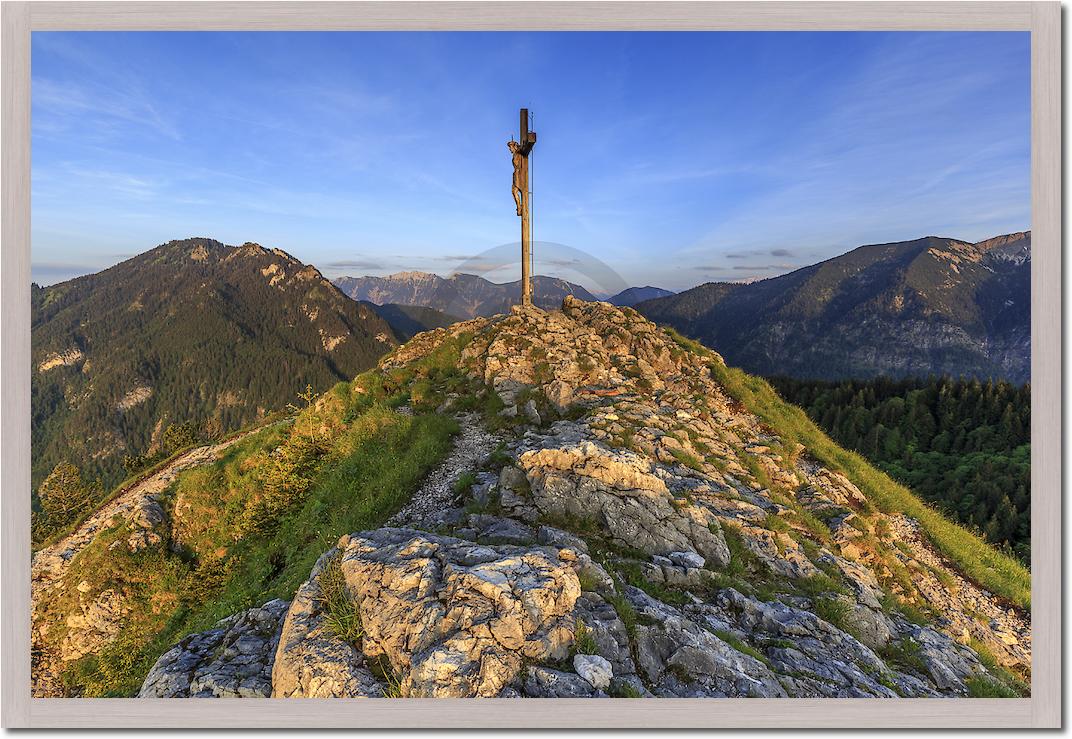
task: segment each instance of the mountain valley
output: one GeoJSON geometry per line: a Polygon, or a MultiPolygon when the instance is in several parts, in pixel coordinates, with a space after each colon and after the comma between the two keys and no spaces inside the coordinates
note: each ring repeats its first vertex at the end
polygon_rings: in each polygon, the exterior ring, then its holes
{"type": "MultiPolygon", "coordinates": [[[[461,273],[445,278],[431,273],[410,271],[398,273],[385,277],[342,277],[334,280],[334,284],[347,295],[358,301],[367,301],[378,305],[393,304],[431,308],[448,315],[463,318],[495,315],[508,311],[511,306],[520,302],[521,282],[494,283],[479,276],[461,273]]],[[[533,303],[546,309],[557,308],[565,296],[571,295],[587,301],[596,299],[587,289],[558,278],[535,275],[533,279],[533,303]]]]}

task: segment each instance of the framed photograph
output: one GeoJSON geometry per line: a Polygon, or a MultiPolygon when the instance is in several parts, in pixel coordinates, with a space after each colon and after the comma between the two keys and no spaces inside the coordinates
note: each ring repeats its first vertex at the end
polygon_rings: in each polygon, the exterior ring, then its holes
{"type": "Polygon", "coordinates": [[[3,724],[8,727],[637,727],[1061,727],[1061,12],[1058,2],[40,2],[2,3],[2,372],[3,724]]]}

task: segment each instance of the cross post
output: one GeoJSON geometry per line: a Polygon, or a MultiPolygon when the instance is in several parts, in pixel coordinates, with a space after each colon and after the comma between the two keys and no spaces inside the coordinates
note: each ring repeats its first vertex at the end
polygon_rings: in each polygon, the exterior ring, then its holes
{"type": "Polygon", "coordinates": [[[520,182],[515,182],[515,187],[519,187],[522,225],[522,286],[521,297],[522,305],[532,305],[531,259],[531,215],[530,206],[531,192],[529,186],[529,155],[536,141],[536,133],[529,129],[529,116],[527,108],[520,108],[519,146],[518,152],[521,156],[520,171],[520,182]]]}

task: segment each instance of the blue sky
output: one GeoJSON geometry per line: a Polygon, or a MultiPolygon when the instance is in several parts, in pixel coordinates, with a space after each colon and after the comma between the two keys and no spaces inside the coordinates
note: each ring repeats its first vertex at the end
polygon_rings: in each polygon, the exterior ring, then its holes
{"type": "MultiPolygon", "coordinates": [[[[532,108],[539,139],[533,160],[535,239],[567,245],[611,265],[627,282],[683,289],[706,281],[767,278],[862,245],[937,235],[973,240],[1030,227],[1030,55],[1028,33],[36,33],[32,46],[33,184],[33,277],[43,285],[101,269],[173,238],[208,236],[233,244],[252,241],[284,249],[333,277],[418,269],[448,274],[465,260],[520,237],[509,188],[511,169],[505,142],[516,131],[518,107],[532,108]]],[[[577,278],[570,260],[536,249],[537,272],[577,278]]],[[[516,279],[519,267],[489,273],[494,280],[516,279]]]]}

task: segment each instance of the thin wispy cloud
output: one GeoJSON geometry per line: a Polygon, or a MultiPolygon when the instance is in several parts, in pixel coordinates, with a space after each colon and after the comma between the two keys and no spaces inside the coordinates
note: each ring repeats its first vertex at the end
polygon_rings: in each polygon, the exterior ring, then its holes
{"type": "Polygon", "coordinates": [[[117,89],[102,83],[79,83],[59,82],[45,78],[34,80],[32,98],[36,114],[53,119],[54,126],[57,118],[65,124],[52,130],[68,130],[87,123],[87,118],[96,120],[92,125],[98,133],[105,132],[118,136],[122,134],[124,123],[150,130],[167,138],[177,140],[182,137],[177,123],[165,117],[142,91],[130,89],[117,89]]]}
{"type": "Polygon", "coordinates": [[[330,268],[340,269],[341,268],[352,268],[374,270],[379,270],[384,268],[383,263],[379,261],[367,259],[351,259],[347,260],[338,260],[327,262],[326,266],[330,268]]]}

